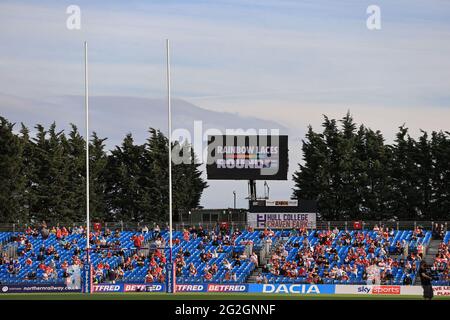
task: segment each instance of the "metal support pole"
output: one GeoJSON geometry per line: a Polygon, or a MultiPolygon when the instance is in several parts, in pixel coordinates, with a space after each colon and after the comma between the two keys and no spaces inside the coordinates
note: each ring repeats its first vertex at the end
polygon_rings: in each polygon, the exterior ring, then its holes
{"type": "Polygon", "coordinates": [[[86,238],[87,236],[86,245],[87,259],[87,263],[90,263],[90,257],[89,253],[90,249],[90,245],[89,241],[90,237],[90,204],[89,206],[90,201],[89,176],[89,116],[88,83],[88,46],[87,42],[84,42],[85,74],[84,72],[85,80],[85,124],[86,130],[85,134],[86,154],[86,238]]]}
{"type": "Polygon", "coordinates": [[[166,64],[167,72],[167,95],[168,117],[168,153],[169,159],[168,157],[169,175],[169,228],[170,250],[170,259],[172,259],[172,199],[172,165],[171,142],[172,129],[171,108],[171,92],[170,69],[170,44],[169,39],[166,39],[166,58],[167,66],[166,64]]]}
{"type": "MultiPolygon", "coordinates": [[[[173,275],[175,277],[173,270],[173,244],[172,242],[173,236],[172,232],[173,226],[172,216],[173,212],[172,203],[172,152],[171,148],[172,136],[172,125],[171,102],[171,92],[170,69],[170,44],[169,39],[166,39],[166,58],[167,66],[166,64],[167,78],[167,95],[168,117],[168,147],[169,183],[169,242],[169,255],[170,271],[173,275]]],[[[173,285],[173,292],[175,292],[175,285],[173,285]]],[[[173,283],[175,283],[175,279],[172,279],[173,283]]]]}

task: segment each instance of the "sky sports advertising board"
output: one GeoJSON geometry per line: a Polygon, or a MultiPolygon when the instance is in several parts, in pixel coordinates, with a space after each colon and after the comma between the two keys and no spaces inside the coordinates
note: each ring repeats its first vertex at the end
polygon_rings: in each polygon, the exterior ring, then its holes
{"type": "Polygon", "coordinates": [[[287,180],[288,166],[288,137],[285,135],[216,135],[212,136],[208,136],[207,178],[214,180],[287,180]]]}

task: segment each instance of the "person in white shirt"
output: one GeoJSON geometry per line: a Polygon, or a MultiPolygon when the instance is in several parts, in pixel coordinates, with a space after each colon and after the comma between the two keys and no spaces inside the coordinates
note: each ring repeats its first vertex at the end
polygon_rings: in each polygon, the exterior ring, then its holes
{"type": "Polygon", "coordinates": [[[264,279],[261,273],[260,272],[256,278],[256,283],[260,284],[263,283],[264,279]]]}
{"type": "Polygon", "coordinates": [[[250,258],[251,262],[253,262],[257,268],[258,266],[258,258],[255,252],[253,252],[250,258]]]}
{"type": "Polygon", "coordinates": [[[370,285],[375,284],[379,285],[381,283],[380,274],[380,268],[374,264],[372,265],[371,265],[366,268],[367,276],[367,284],[370,285]]]}
{"type": "Polygon", "coordinates": [[[232,266],[230,262],[229,262],[226,258],[223,262],[225,269],[230,270],[232,269],[232,266]]]}

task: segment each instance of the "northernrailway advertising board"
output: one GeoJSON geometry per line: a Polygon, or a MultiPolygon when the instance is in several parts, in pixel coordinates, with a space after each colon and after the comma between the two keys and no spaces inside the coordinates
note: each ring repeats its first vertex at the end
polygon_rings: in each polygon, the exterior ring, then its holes
{"type": "Polygon", "coordinates": [[[208,161],[206,166],[208,179],[217,180],[287,180],[288,164],[288,137],[285,135],[269,135],[265,136],[261,135],[215,135],[213,136],[208,136],[208,161]]]}

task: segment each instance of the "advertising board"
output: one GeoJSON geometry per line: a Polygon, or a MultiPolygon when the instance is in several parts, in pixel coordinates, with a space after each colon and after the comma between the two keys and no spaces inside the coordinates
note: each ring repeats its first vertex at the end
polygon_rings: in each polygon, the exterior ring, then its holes
{"type": "Polygon", "coordinates": [[[335,285],[326,285],[304,284],[248,284],[248,292],[253,293],[264,293],[297,294],[335,294],[335,285]]]}
{"type": "Polygon", "coordinates": [[[15,284],[11,285],[7,284],[0,284],[0,293],[27,293],[40,292],[44,293],[65,292],[81,292],[81,288],[77,288],[69,287],[65,285],[61,284],[15,284]]]}
{"type": "Polygon", "coordinates": [[[316,213],[263,213],[247,212],[247,219],[248,225],[252,227],[257,229],[261,228],[282,229],[296,229],[300,228],[305,227],[312,229],[316,228],[316,213]]]}

